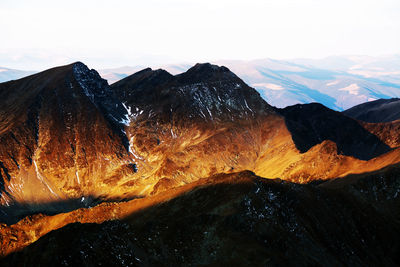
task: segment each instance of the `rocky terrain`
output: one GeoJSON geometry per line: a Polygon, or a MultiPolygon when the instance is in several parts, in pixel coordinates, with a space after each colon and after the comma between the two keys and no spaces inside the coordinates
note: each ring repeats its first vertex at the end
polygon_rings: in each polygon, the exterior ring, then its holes
{"type": "Polygon", "coordinates": [[[46,266],[52,261],[62,265],[73,265],[84,258],[85,265],[108,264],[116,258],[116,265],[159,265],[166,261],[174,265],[228,264],[240,260],[240,265],[292,265],[299,260],[307,266],[326,260],[327,265],[379,263],[383,259],[388,266],[400,263],[394,254],[398,249],[398,164],[400,159],[397,123],[365,123],[315,103],[278,109],[265,102],[257,91],[250,87],[227,68],[210,64],[197,64],[182,74],[173,75],[164,70],[143,69],[109,86],[97,72],[78,62],[73,64],[55,68],[17,80],[0,84],[0,223],[0,253],[4,256],[17,251],[6,259],[7,264],[27,266],[37,262],[46,266]],[[47,250],[46,254],[34,256],[39,250],[47,250]]]}

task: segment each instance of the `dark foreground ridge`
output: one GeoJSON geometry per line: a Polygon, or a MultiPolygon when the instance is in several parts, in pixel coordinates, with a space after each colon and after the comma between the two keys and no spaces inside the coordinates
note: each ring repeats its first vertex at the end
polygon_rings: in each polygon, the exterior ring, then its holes
{"type": "Polygon", "coordinates": [[[341,179],[320,184],[299,185],[278,180],[267,180],[256,176],[250,172],[226,175],[217,175],[212,178],[224,181],[217,184],[198,187],[189,192],[169,201],[136,213],[122,221],[112,221],[101,224],[72,224],[48,234],[20,252],[10,255],[1,262],[2,266],[76,266],[201,266],[205,265],[222,266],[318,266],[398,266],[400,262],[399,210],[400,170],[399,166],[393,166],[377,172],[366,175],[356,175],[341,179]]]}

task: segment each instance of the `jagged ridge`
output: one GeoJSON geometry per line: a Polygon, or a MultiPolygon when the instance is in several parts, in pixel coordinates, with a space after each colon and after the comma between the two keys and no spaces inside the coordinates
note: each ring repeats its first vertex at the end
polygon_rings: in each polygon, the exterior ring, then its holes
{"type": "Polygon", "coordinates": [[[156,116],[164,116],[166,121],[170,120],[172,115],[180,117],[182,120],[188,117],[194,119],[198,118],[213,121],[214,119],[229,120],[236,118],[251,116],[262,114],[273,113],[269,105],[262,99],[257,91],[249,87],[239,78],[225,67],[220,67],[206,63],[204,64],[197,64],[184,73],[174,76],[163,70],[156,70],[146,69],[125,78],[120,81],[113,84],[112,87],[117,93],[122,101],[126,103],[138,115],[147,116],[149,112],[156,116]]]}

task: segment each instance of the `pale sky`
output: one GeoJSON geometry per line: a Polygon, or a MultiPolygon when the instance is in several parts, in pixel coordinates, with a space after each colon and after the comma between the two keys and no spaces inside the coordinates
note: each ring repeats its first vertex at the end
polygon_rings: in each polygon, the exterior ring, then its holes
{"type": "Polygon", "coordinates": [[[400,0],[247,0],[243,1],[227,0],[145,0],[138,1],[118,0],[70,0],[66,1],[48,0],[0,0],[0,66],[21,69],[38,70],[79,60],[94,68],[105,68],[122,66],[147,65],[189,62],[201,62],[225,59],[235,59],[244,60],[266,58],[286,59],[293,58],[319,58],[334,55],[348,55],[352,54],[373,56],[400,53],[400,0]]]}

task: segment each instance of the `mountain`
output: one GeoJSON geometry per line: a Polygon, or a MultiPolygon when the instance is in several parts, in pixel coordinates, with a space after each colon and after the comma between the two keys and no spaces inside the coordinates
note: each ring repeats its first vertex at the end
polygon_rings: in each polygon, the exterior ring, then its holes
{"type": "Polygon", "coordinates": [[[25,71],[12,69],[1,67],[0,68],[0,83],[21,78],[32,74],[36,72],[33,71],[25,71]]]}
{"type": "Polygon", "coordinates": [[[106,184],[116,172],[120,179],[130,173],[134,173],[128,154],[126,137],[123,133],[126,110],[113,94],[106,81],[100,78],[96,71],[90,70],[81,62],[69,65],[52,69],[17,80],[0,84],[1,103],[0,108],[0,165],[1,169],[0,180],[0,202],[5,210],[1,216],[10,217],[42,210],[59,211],[70,207],[85,206],[89,204],[91,198],[98,198],[103,195],[112,196],[118,189],[117,185],[112,189],[106,184]],[[71,205],[63,205],[64,200],[72,201],[71,205]]]}
{"type": "Polygon", "coordinates": [[[164,120],[170,123],[180,123],[185,121],[185,118],[192,119],[199,119],[204,122],[217,120],[222,121],[239,119],[242,117],[267,115],[272,112],[272,108],[265,102],[255,90],[247,85],[227,68],[205,63],[207,64],[197,64],[184,73],[174,76],[161,69],[157,70],[145,69],[116,83],[111,86],[121,100],[126,100],[125,105],[141,110],[141,117],[150,112],[155,117],[165,116],[164,120]]]}
{"type": "Polygon", "coordinates": [[[389,55],[373,57],[372,56],[352,55],[346,56],[332,56],[320,59],[298,59],[292,60],[296,63],[308,66],[317,67],[323,69],[342,71],[345,71],[351,74],[362,76],[368,78],[382,78],[389,82],[398,83],[399,81],[398,75],[400,74],[400,55],[389,55]]]}
{"type": "MultiPolygon", "coordinates": [[[[247,61],[233,60],[223,60],[212,62],[218,65],[223,65],[229,68],[248,84],[256,89],[269,104],[281,108],[291,105],[318,102],[332,109],[341,111],[362,103],[382,98],[400,97],[400,81],[398,77],[400,70],[400,57],[396,55],[382,57],[346,56],[330,57],[318,60],[306,59],[279,60],[271,59],[263,59],[247,61]]],[[[114,83],[121,77],[127,76],[137,71],[139,67],[126,67],[119,69],[100,71],[101,76],[111,78],[110,82],[114,83]]],[[[190,68],[191,64],[173,64],[160,66],[174,75],[184,72],[190,68]]]]}
{"type": "Polygon", "coordinates": [[[100,202],[129,199],[151,195],[216,174],[250,170],[263,177],[274,178],[278,177],[297,182],[306,182],[318,179],[329,179],[353,172],[358,173],[384,167],[398,161],[400,157],[396,149],[391,149],[386,143],[362,128],[357,122],[322,106],[307,105],[278,110],[266,103],[257,91],[247,85],[227,68],[209,64],[197,64],[184,73],[174,76],[163,70],[145,69],[123,79],[110,87],[94,70],[89,70],[82,62],[52,69],[18,80],[0,84],[1,105],[0,116],[2,122],[0,130],[1,196],[0,219],[11,222],[29,214],[38,212],[55,213],[93,205],[100,202]],[[340,131],[345,124],[347,131],[340,131]],[[301,118],[296,118],[296,114],[301,114],[301,118]]]}
{"type": "MultiPolygon", "coordinates": [[[[227,262],[244,257],[243,264],[252,262],[252,258],[271,261],[275,265],[290,262],[284,251],[285,246],[306,264],[325,259],[335,265],[341,261],[339,256],[355,246],[343,261],[361,264],[366,261],[377,262],[383,260],[382,251],[388,251],[387,264],[398,263],[393,252],[397,245],[395,235],[398,224],[396,210],[398,206],[396,164],[400,163],[400,154],[390,127],[365,124],[319,104],[307,104],[279,109],[268,104],[257,91],[248,85],[228,68],[207,63],[194,65],[184,73],[173,75],[165,70],[145,68],[109,86],[106,80],[81,62],[50,69],[18,80],[0,83],[0,253],[3,257],[31,245],[34,252],[48,246],[62,250],[55,259],[44,253],[46,259],[71,263],[67,258],[78,253],[93,260],[88,266],[100,261],[100,255],[109,255],[123,260],[134,255],[154,266],[165,259],[172,263],[183,264],[187,261],[195,264],[227,262]],[[102,249],[86,256],[84,246],[94,244],[102,249]],[[83,243],[63,247],[73,237],[73,231],[83,243]],[[344,237],[353,234],[351,239],[336,237],[338,221],[344,237]],[[170,254],[190,246],[186,242],[195,242],[186,250],[173,255],[179,257],[175,261],[170,254]],[[383,248],[363,260],[373,247],[383,248]],[[306,251],[294,252],[300,247],[309,248],[313,248],[309,255],[306,251]],[[222,253],[220,257],[208,258],[212,251],[222,253]],[[137,255],[131,250],[142,246],[143,253],[137,255]],[[130,231],[143,233],[142,238],[129,235],[130,231]],[[359,181],[368,181],[360,188],[353,183],[359,181]],[[265,245],[265,241],[273,245],[271,251],[265,245]],[[84,225],[67,226],[78,221],[84,225]],[[108,239],[107,232],[117,237],[108,239]],[[193,251],[202,251],[197,258],[193,251]],[[381,180],[388,173],[390,179],[381,180]],[[191,212],[182,215],[182,209],[191,212]],[[246,244],[255,249],[245,249],[246,244]],[[143,239],[132,241],[130,237],[143,239]],[[383,186],[382,192],[375,191],[383,186]],[[189,236],[194,240],[183,239],[189,236]]],[[[27,247],[25,256],[8,259],[25,261],[31,255],[27,247]]]]}
{"type": "MultiPolygon", "coordinates": [[[[58,265],[65,266],[81,265],[86,266],[100,265],[115,266],[187,266],[212,265],[223,266],[231,264],[237,266],[304,266],[317,265],[334,266],[343,265],[366,266],[397,266],[400,262],[398,251],[400,247],[399,224],[399,166],[397,165],[373,173],[354,175],[320,184],[299,185],[278,180],[269,180],[258,177],[250,172],[218,175],[200,181],[194,186],[187,185],[180,193],[166,192],[157,197],[164,200],[158,205],[145,205],[146,198],[123,203],[119,207],[111,206],[96,207],[86,213],[83,209],[78,212],[50,217],[45,216],[32,218],[31,222],[36,234],[46,226],[41,224],[47,218],[49,223],[56,224],[64,219],[70,222],[77,222],[51,232],[24,249],[0,261],[2,266],[58,265]],[[100,224],[95,214],[114,219],[100,224]],[[113,214],[118,214],[123,218],[116,220],[113,214]]],[[[29,236],[21,223],[12,228],[14,238],[21,239],[29,236]]],[[[11,248],[15,242],[11,237],[2,242],[9,242],[11,248]]]]}
{"type": "Polygon", "coordinates": [[[290,60],[286,61],[280,60],[265,59],[245,62],[241,61],[229,61],[221,63],[229,67],[250,85],[256,88],[269,103],[278,107],[283,107],[300,103],[305,103],[318,102],[332,109],[340,111],[361,103],[382,98],[399,97],[399,81],[394,80],[389,76],[384,75],[371,77],[354,73],[350,70],[346,69],[327,68],[331,64],[309,64],[295,60],[290,60]]]}
{"type": "MultiPolygon", "coordinates": [[[[371,166],[385,164],[383,158],[391,162],[397,158],[396,153],[385,153],[390,151],[389,146],[361,127],[358,122],[321,106],[310,113],[302,113],[306,119],[312,114],[329,114],[332,123],[319,131],[310,131],[308,119],[299,122],[307,146],[305,150],[298,146],[295,127],[291,127],[293,119],[267,104],[255,90],[249,87],[227,68],[209,64],[197,64],[186,72],[174,76],[163,70],[145,69],[111,85],[114,90],[131,114],[131,125],[127,130],[127,135],[130,142],[130,150],[137,162],[139,170],[153,169],[150,180],[157,184],[157,180],[174,185],[178,181],[186,183],[192,180],[218,173],[246,170],[252,170],[264,177],[283,177],[297,181],[337,177],[351,170],[358,172],[367,166],[364,161],[375,158],[371,166]],[[350,130],[344,133],[341,129],[346,124],[350,130]],[[312,162],[313,168],[303,162],[312,162]],[[356,133],[353,139],[349,133],[356,133]],[[336,169],[330,165],[342,166],[336,169]],[[172,181],[167,177],[175,177],[172,181]]],[[[327,120],[322,115],[315,120],[318,125],[327,120]]],[[[305,110],[314,105],[303,105],[305,110]]]]}
{"type": "MultiPolygon", "coordinates": [[[[235,73],[249,85],[257,90],[266,101],[273,106],[280,108],[292,105],[316,102],[320,103],[331,109],[342,111],[362,103],[383,98],[387,99],[400,96],[400,55],[391,55],[375,57],[351,55],[348,56],[333,56],[320,59],[298,59],[278,60],[274,59],[240,60],[225,60],[213,61],[214,64],[226,66],[235,73]]],[[[98,70],[100,75],[111,84],[116,82],[146,67],[145,66],[136,65],[98,70]]],[[[0,82],[20,78],[33,73],[15,70],[0,68],[0,82]]],[[[192,64],[187,63],[156,66],[154,68],[161,68],[174,75],[180,74],[191,68],[192,64]]]]}
{"type": "Polygon", "coordinates": [[[344,111],[343,114],[361,121],[377,123],[378,122],[389,122],[394,121],[400,119],[400,99],[396,98],[390,99],[381,99],[374,101],[366,103],[361,104],[344,111]]]}

